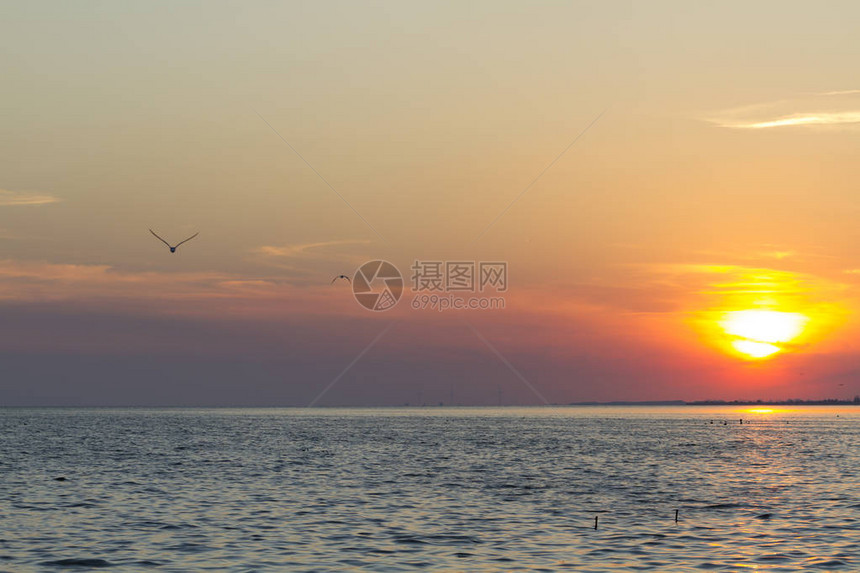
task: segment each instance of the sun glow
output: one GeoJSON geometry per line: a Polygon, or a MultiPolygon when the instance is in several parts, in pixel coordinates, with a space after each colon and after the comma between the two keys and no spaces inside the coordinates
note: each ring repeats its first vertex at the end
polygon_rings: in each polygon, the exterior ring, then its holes
{"type": "Polygon", "coordinates": [[[727,312],[721,325],[728,334],[759,342],[772,343],[789,342],[799,335],[808,321],[807,317],[799,313],[792,313],[767,310],[744,310],[740,311],[727,312]]]}
{"type": "Polygon", "coordinates": [[[780,351],[779,347],[772,344],[752,341],[750,340],[734,340],[731,344],[734,349],[743,354],[753,358],[764,358],[773,355],[780,351]]]}
{"type": "Polygon", "coordinates": [[[784,345],[796,339],[803,331],[809,319],[806,315],[795,313],[756,309],[726,312],[719,324],[725,333],[732,337],[731,346],[740,353],[750,358],[759,359],[774,355],[784,349],[784,345]]]}
{"type": "Polygon", "coordinates": [[[770,269],[729,266],[691,267],[690,272],[696,272],[707,278],[700,291],[702,311],[690,315],[694,326],[699,332],[703,342],[731,356],[753,362],[763,362],[785,354],[800,353],[820,343],[844,321],[847,310],[840,302],[844,288],[841,284],[815,276],[770,269]]]}

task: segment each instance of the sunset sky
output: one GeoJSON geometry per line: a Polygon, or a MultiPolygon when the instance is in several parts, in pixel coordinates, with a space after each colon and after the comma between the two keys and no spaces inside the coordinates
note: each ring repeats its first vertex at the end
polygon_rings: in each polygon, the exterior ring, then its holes
{"type": "Polygon", "coordinates": [[[860,392],[860,48],[857,36],[860,7],[856,2],[372,2],[35,2],[4,4],[0,33],[0,405],[391,405],[446,402],[469,405],[564,403],[589,400],[851,398],[860,392]],[[347,282],[330,280],[376,258],[391,261],[408,281],[413,261],[507,261],[509,276],[504,309],[438,312],[412,309],[410,289],[391,311],[371,312],[358,305],[347,282]],[[148,232],[150,228],[173,243],[201,232],[173,255],[148,232]]]}

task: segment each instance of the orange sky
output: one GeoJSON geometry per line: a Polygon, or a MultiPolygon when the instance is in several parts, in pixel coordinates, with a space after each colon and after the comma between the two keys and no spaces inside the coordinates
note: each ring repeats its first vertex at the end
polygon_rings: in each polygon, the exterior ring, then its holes
{"type": "Polygon", "coordinates": [[[477,3],[349,3],[206,5],[81,3],[21,3],[6,9],[0,25],[3,127],[0,143],[0,365],[0,404],[307,404],[342,373],[320,404],[390,404],[449,401],[453,385],[462,404],[530,403],[594,400],[852,397],[860,392],[857,307],[860,296],[860,248],[857,143],[860,132],[860,86],[847,83],[860,58],[854,27],[860,11],[855,3],[726,3],[702,7],[683,2],[477,3]],[[330,280],[372,259],[389,259],[408,277],[413,260],[507,261],[511,279],[504,310],[437,313],[410,309],[411,291],[388,313],[370,313],[355,303],[347,285],[330,280]],[[801,331],[775,343],[725,325],[729,316],[779,322],[800,315],[801,331]],[[173,256],[147,232],[149,228],[174,241],[201,232],[173,256]],[[762,360],[737,352],[738,344],[777,348],[762,360]],[[730,315],[751,309],[778,314],[730,315]]]}

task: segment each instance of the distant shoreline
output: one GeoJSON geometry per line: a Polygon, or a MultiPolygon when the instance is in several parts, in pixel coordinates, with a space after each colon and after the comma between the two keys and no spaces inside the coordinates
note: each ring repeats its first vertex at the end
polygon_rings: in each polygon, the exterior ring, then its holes
{"type": "Polygon", "coordinates": [[[735,400],[731,401],[719,400],[686,401],[680,400],[658,401],[621,401],[599,402],[595,401],[575,402],[566,404],[572,406],[759,406],[827,406],[831,405],[838,406],[860,406],[860,399],[856,397],[851,400],[830,399],[816,400],[802,400],[798,399],[780,400],[735,400]]]}
{"type": "Polygon", "coordinates": [[[303,406],[277,405],[273,406],[249,405],[6,405],[0,404],[0,410],[39,410],[46,409],[69,410],[277,410],[281,409],[306,411],[348,409],[367,410],[408,408],[423,409],[452,408],[538,408],[579,407],[676,407],[699,406],[860,406],[860,400],[847,400],[825,399],[821,400],[744,400],[725,401],[719,400],[686,401],[680,400],[650,401],[588,401],[539,405],[519,405],[515,404],[495,405],[434,404],[366,405],[355,406],[343,405],[327,405],[310,408],[303,406]]]}

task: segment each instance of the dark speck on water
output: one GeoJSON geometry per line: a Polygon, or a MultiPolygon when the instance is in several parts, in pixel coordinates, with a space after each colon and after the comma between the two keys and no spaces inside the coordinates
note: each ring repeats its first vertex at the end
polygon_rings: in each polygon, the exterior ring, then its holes
{"type": "Polygon", "coordinates": [[[860,411],[808,409],[762,415],[723,428],[739,414],[730,408],[658,407],[485,408],[153,410],[131,409],[0,409],[0,570],[27,573],[58,571],[400,571],[424,568],[439,571],[694,571],[699,570],[860,571],[860,488],[860,411]]]}

